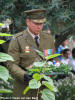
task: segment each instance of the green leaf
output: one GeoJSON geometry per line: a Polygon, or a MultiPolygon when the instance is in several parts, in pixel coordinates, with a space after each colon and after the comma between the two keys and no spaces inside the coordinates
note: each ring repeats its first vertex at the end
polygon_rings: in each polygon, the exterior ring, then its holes
{"type": "Polygon", "coordinates": [[[41,84],[40,81],[38,81],[34,79],[33,79],[29,81],[29,85],[30,89],[36,89],[40,88],[41,84]]]}
{"type": "Polygon", "coordinates": [[[58,89],[54,86],[53,85],[53,90],[51,91],[55,92],[58,92],[58,89]]]}
{"type": "Polygon", "coordinates": [[[45,57],[46,61],[47,60],[60,56],[62,54],[55,54],[45,57]]]}
{"type": "Polygon", "coordinates": [[[45,100],[55,100],[55,96],[53,92],[52,92],[48,89],[44,89],[42,92],[42,99],[45,100]]]}
{"type": "Polygon", "coordinates": [[[35,50],[43,59],[44,57],[43,52],[40,51],[36,49],[35,50]]]}
{"type": "Polygon", "coordinates": [[[5,33],[0,33],[0,36],[13,36],[13,35],[5,33]]]}
{"type": "Polygon", "coordinates": [[[49,88],[50,91],[53,91],[53,87],[49,82],[45,81],[43,81],[42,84],[46,86],[48,88],[49,88]]]}
{"type": "Polygon", "coordinates": [[[54,85],[53,80],[49,77],[44,75],[44,79],[48,81],[53,87],[54,85]]]}
{"type": "Polygon", "coordinates": [[[24,95],[31,89],[29,88],[31,87],[27,86],[24,91],[23,93],[24,95]]]}
{"type": "Polygon", "coordinates": [[[34,61],[33,66],[37,67],[41,67],[45,65],[47,63],[45,62],[35,62],[34,61]]]}
{"type": "Polygon", "coordinates": [[[6,89],[0,89],[0,93],[3,93],[1,94],[5,93],[9,94],[14,93],[10,90],[6,89]]]}
{"type": "Polygon", "coordinates": [[[33,73],[33,78],[37,80],[37,81],[41,79],[42,77],[43,79],[43,76],[37,73],[35,73],[34,75],[33,73]]]}
{"type": "Polygon", "coordinates": [[[1,23],[0,22],[0,26],[3,26],[5,24],[1,23]]]}
{"type": "Polygon", "coordinates": [[[43,81],[42,84],[44,84],[48,89],[49,87],[50,91],[57,92],[58,90],[51,81],[43,81]]]}
{"type": "Polygon", "coordinates": [[[29,68],[31,69],[27,68],[26,69],[30,72],[34,72],[32,73],[37,72],[39,73],[40,71],[40,69],[36,68],[29,68]]]}
{"type": "Polygon", "coordinates": [[[8,70],[4,67],[2,66],[0,66],[0,79],[4,80],[6,82],[8,80],[9,74],[8,70]]]}
{"type": "Polygon", "coordinates": [[[7,41],[1,40],[0,39],[0,44],[2,44],[6,42],[7,41]]]}
{"type": "Polygon", "coordinates": [[[10,76],[9,75],[8,80],[12,81],[10,80],[14,81],[14,79],[10,76]]]}
{"type": "Polygon", "coordinates": [[[4,62],[8,60],[13,61],[14,61],[12,57],[9,55],[5,53],[1,53],[0,51],[0,62],[4,62]]]}

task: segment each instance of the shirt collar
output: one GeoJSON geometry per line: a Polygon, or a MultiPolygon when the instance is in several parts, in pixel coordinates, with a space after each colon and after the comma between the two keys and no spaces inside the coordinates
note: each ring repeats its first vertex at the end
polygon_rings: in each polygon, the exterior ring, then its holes
{"type": "MultiPolygon", "coordinates": [[[[36,35],[35,36],[32,32],[31,33],[28,27],[27,29],[29,33],[32,37],[34,39],[36,35]]],[[[40,34],[37,35],[39,38],[40,40],[40,34]]]]}

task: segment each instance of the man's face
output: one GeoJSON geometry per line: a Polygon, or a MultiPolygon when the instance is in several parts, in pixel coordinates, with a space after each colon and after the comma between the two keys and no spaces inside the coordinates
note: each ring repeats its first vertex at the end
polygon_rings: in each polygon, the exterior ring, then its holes
{"type": "Polygon", "coordinates": [[[63,47],[64,46],[68,45],[68,40],[66,40],[62,42],[63,47]]]}
{"type": "Polygon", "coordinates": [[[65,56],[67,59],[71,57],[70,56],[71,52],[69,51],[67,51],[65,55],[65,56]]]}
{"type": "Polygon", "coordinates": [[[42,31],[43,27],[43,23],[34,23],[32,20],[28,19],[27,18],[26,22],[30,31],[35,35],[37,35],[42,31]]]}

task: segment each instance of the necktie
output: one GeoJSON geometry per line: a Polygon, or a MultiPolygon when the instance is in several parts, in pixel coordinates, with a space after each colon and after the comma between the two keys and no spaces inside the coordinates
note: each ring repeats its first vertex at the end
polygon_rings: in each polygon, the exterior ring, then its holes
{"type": "Polygon", "coordinates": [[[39,37],[37,36],[35,36],[35,41],[37,46],[39,47],[39,37]]]}

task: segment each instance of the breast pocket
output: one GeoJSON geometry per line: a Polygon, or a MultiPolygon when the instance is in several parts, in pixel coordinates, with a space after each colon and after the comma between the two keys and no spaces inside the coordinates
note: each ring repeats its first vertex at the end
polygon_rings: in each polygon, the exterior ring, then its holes
{"type": "Polygon", "coordinates": [[[22,65],[24,65],[28,66],[34,62],[35,60],[35,55],[32,53],[21,53],[20,56],[20,60],[22,65]]]}
{"type": "Polygon", "coordinates": [[[20,58],[34,58],[35,56],[32,52],[30,53],[20,53],[20,58]]]}
{"type": "Polygon", "coordinates": [[[33,62],[35,60],[36,56],[36,55],[31,52],[27,53],[22,53],[21,52],[20,57],[23,62],[25,61],[26,62],[33,62]]]}

